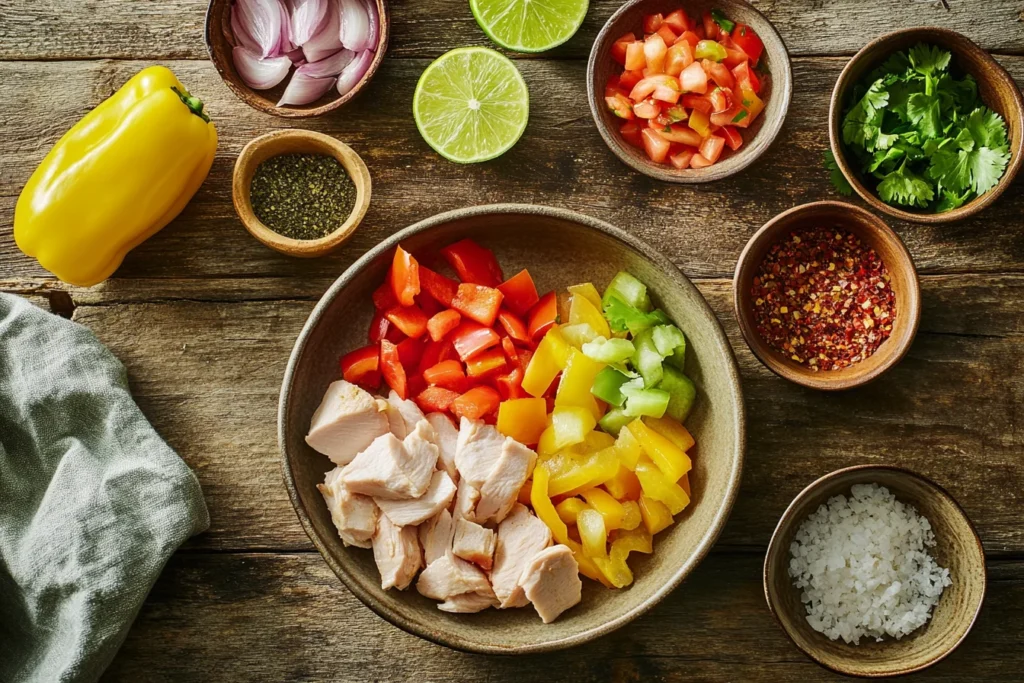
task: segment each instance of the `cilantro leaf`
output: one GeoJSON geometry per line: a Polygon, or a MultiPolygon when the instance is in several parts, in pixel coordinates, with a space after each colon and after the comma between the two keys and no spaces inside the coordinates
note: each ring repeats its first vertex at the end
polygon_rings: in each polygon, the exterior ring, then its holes
{"type": "Polygon", "coordinates": [[[921,135],[927,138],[939,137],[943,131],[940,119],[940,104],[937,96],[924,93],[916,93],[911,95],[907,103],[907,112],[910,119],[917,127],[921,135]]]}
{"type": "Polygon", "coordinates": [[[873,160],[868,168],[869,172],[873,173],[882,169],[883,175],[888,173],[895,169],[895,163],[905,156],[905,151],[898,147],[892,147],[883,151],[876,152],[873,160]]]}
{"type": "Polygon", "coordinates": [[[887,203],[926,208],[934,198],[934,191],[932,187],[927,181],[910,170],[905,159],[900,168],[886,175],[878,185],[879,196],[887,203]]]}
{"type": "Polygon", "coordinates": [[[964,123],[965,128],[969,133],[978,146],[994,148],[992,149],[1007,147],[1007,134],[1005,122],[999,114],[985,107],[980,107],[971,112],[967,117],[964,123]]]}
{"type": "Polygon", "coordinates": [[[980,147],[968,153],[972,179],[972,188],[980,195],[986,193],[998,184],[1010,159],[1009,153],[1002,150],[985,147],[980,147]]]}
{"type": "Polygon", "coordinates": [[[844,144],[853,145],[859,145],[870,151],[874,150],[884,116],[884,111],[889,99],[889,93],[885,90],[884,82],[880,79],[875,81],[863,96],[850,110],[846,115],[842,124],[844,144]]]}
{"type": "Polygon", "coordinates": [[[712,8],[711,13],[712,18],[719,27],[724,31],[731,33],[735,27],[735,22],[729,20],[721,10],[712,8]]]}
{"type": "Polygon", "coordinates": [[[948,146],[936,151],[932,156],[927,172],[928,177],[940,183],[943,187],[960,194],[971,187],[971,173],[969,159],[969,153],[963,150],[956,150],[948,146]]]}
{"type": "Polygon", "coordinates": [[[936,46],[921,43],[911,48],[908,54],[909,61],[915,71],[926,76],[932,76],[947,69],[951,59],[951,53],[936,46]]]}
{"type": "Polygon", "coordinates": [[[910,117],[907,111],[909,98],[913,95],[924,91],[924,82],[918,79],[914,79],[907,81],[898,81],[890,86],[888,90],[890,96],[888,104],[889,110],[896,114],[903,122],[910,122],[910,117]]]}
{"type": "Polygon", "coordinates": [[[849,196],[853,194],[853,189],[839,167],[834,155],[831,150],[824,151],[824,164],[826,169],[830,171],[830,179],[834,188],[840,195],[849,196]]]}
{"type": "Polygon", "coordinates": [[[953,210],[963,205],[972,194],[972,192],[968,191],[961,195],[945,190],[942,193],[942,198],[936,206],[936,212],[941,213],[953,210]]]}

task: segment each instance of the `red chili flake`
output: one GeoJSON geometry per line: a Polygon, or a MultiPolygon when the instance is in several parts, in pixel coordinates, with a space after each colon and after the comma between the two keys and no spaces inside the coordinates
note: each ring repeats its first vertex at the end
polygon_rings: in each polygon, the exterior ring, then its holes
{"type": "Polygon", "coordinates": [[[770,248],[753,280],[751,291],[756,329],[768,345],[794,361],[816,370],[838,370],[870,357],[890,335],[896,315],[895,297],[885,265],[872,247],[865,247],[853,233],[835,229],[815,228],[794,232],[770,248]]]}

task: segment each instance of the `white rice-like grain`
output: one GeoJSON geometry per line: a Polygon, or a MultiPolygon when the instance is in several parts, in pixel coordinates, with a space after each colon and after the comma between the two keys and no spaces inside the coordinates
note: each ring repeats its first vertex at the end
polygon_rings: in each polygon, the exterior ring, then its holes
{"type": "Polygon", "coordinates": [[[930,522],[912,506],[897,501],[887,488],[874,484],[852,485],[850,498],[841,495],[831,498],[801,524],[790,547],[791,558],[789,572],[807,609],[807,620],[812,628],[833,640],[841,638],[848,643],[859,644],[860,637],[872,637],[880,641],[886,635],[899,639],[927,622],[945,587],[951,584],[949,570],[939,567],[926,548],[936,545],[930,522]]]}

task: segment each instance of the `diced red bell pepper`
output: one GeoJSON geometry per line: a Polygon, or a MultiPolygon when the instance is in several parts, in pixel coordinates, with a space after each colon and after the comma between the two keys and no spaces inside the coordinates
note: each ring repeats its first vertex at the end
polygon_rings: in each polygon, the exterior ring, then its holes
{"type": "Polygon", "coordinates": [[[462,392],[468,389],[466,385],[466,375],[460,362],[450,359],[442,361],[423,371],[422,375],[425,381],[429,384],[443,387],[457,391],[462,392]]]}
{"type": "Polygon", "coordinates": [[[371,322],[368,337],[370,343],[376,346],[382,339],[386,338],[390,341],[396,344],[404,340],[406,336],[395,326],[388,321],[384,315],[384,311],[377,311],[374,316],[371,322]]]}
{"type": "Polygon", "coordinates": [[[500,337],[494,330],[469,320],[463,320],[459,327],[450,333],[450,339],[461,360],[466,361],[475,355],[500,343],[500,337]]]}
{"type": "Polygon", "coordinates": [[[453,300],[456,295],[458,287],[458,283],[447,277],[421,265],[419,271],[421,290],[443,306],[450,308],[453,300]]]}
{"type": "Polygon", "coordinates": [[[530,349],[519,348],[517,350],[520,366],[525,374],[526,369],[529,365],[529,363],[532,358],[534,352],[530,349]]]}
{"type": "Polygon", "coordinates": [[[496,384],[499,392],[504,400],[523,398],[531,397],[522,387],[522,381],[525,373],[521,367],[514,367],[510,372],[498,375],[496,379],[496,384]]]}
{"type": "Polygon", "coordinates": [[[429,318],[446,309],[432,297],[422,292],[422,289],[421,292],[415,299],[415,303],[427,316],[429,318]]]}
{"type": "Polygon", "coordinates": [[[537,340],[545,334],[558,320],[558,304],[556,295],[553,291],[544,295],[532,309],[529,313],[528,333],[531,340],[537,340]]]}
{"type": "Polygon", "coordinates": [[[502,337],[502,348],[508,361],[515,366],[519,366],[519,354],[511,338],[507,337],[502,337]]]}
{"type": "Polygon", "coordinates": [[[442,248],[441,253],[458,275],[462,282],[476,284],[491,287],[497,287],[504,280],[500,266],[493,253],[470,239],[464,239],[442,248]]]}
{"type": "Polygon", "coordinates": [[[517,316],[510,311],[503,308],[498,312],[498,321],[509,337],[518,342],[525,344],[532,344],[526,324],[517,316]]]}
{"type": "Polygon", "coordinates": [[[348,382],[362,386],[373,375],[378,373],[379,363],[379,348],[375,345],[371,345],[353,351],[341,357],[340,366],[343,378],[348,382]]]}
{"type": "Polygon", "coordinates": [[[444,340],[439,342],[429,341],[426,344],[420,362],[417,367],[416,374],[422,375],[425,370],[443,361],[458,358],[452,344],[449,340],[444,340]]]}
{"type": "Polygon", "coordinates": [[[407,377],[406,372],[401,362],[397,346],[385,339],[380,343],[380,368],[385,381],[391,389],[395,391],[403,400],[409,397],[407,377]]]}
{"type": "Polygon", "coordinates": [[[384,311],[399,305],[399,303],[392,289],[389,277],[378,289],[374,291],[372,298],[375,308],[379,311],[384,311]]]}
{"type": "Polygon", "coordinates": [[[446,335],[459,326],[462,316],[456,311],[450,309],[439,312],[428,320],[427,325],[427,330],[431,339],[436,342],[444,338],[446,335]]]}
{"type": "Polygon", "coordinates": [[[764,51],[764,45],[761,39],[750,26],[742,23],[737,23],[731,35],[733,41],[736,46],[748,55],[753,65],[756,66],[764,51]]]}
{"type": "Polygon", "coordinates": [[[420,283],[418,263],[415,258],[398,245],[394,256],[390,276],[392,290],[399,304],[406,306],[412,306],[415,302],[415,296],[420,293],[420,283]]]}
{"type": "Polygon", "coordinates": [[[427,384],[421,375],[409,375],[407,383],[407,392],[409,397],[412,398],[420,394],[427,388],[427,384]]]}
{"type": "Polygon", "coordinates": [[[399,358],[404,368],[416,368],[421,361],[427,342],[424,338],[410,337],[397,344],[399,358]]]}
{"type": "Polygon", "coordinates": [[[447,412],[455,400],[459,398],[460,394],[452,390],[437,386],[429,386],[418,394],[414,400],[421,410],[426,413],[437,412],[447,412]]]}
{"type": "Polygon", "coordinates": [[[479,420],[496,412],[501,400],[500,396],[496,390],[487,386],[478,386],[466,392],[454,400],[450,408],[452,413],[459,418],[465,417],[469,419],[479,420]]]}
{"type": "Polygon", "coordinates": [[[505,353],[502,348],[495,348],[479,353],[467,362],[467,376],[476,378],[481,377],[495,371],[505,368],[507,364],[505,353]]]}
{"type": "Polygon", "coordinates": [[[428,316],[417,306],[413,305],[411,306],[400,306],[390,309],[385,312],[385,317],[407,336],[417,338],[423,336],[427,330],[428,316]]]}
{"type": "Polygon", "coordinates": [[[487,326],[492,326],[498,314],[503,297],[499,289],[468,283],[459,284],[457,295],[452,303],[452,308],[468,318],[487,326]]]}
{"type": "Polygon", "coordinates": [[[517,315],[524,316],[538,302],[539,296],[533,280],[528,271],[524,269],[498,286],[498,288],[504,296],[504,304],[517,315]]]}

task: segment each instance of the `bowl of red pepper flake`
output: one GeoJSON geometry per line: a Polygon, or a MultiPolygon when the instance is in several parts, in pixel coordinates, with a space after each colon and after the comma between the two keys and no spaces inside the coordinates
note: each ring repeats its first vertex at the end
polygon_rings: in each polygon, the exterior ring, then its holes
{"type": "Polygon", "coordinates": [[[920,316],[920,290],[914,263],[902,240],[880,218],[861,208],[840,202],[816,202],[789,209],[766,224],[750,240],[739,258],[733,284],[736,312],[742,334],[753,352],[772,372],[799,384],[820,390],[841,390],[867,384],[898,362],[906,353],[916,334],[920,316]]]}

